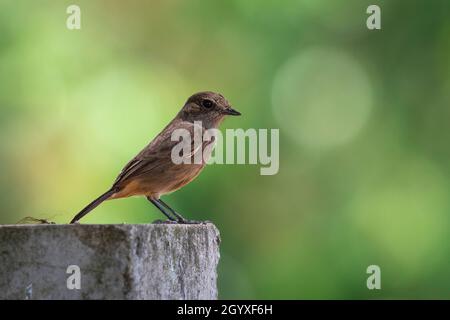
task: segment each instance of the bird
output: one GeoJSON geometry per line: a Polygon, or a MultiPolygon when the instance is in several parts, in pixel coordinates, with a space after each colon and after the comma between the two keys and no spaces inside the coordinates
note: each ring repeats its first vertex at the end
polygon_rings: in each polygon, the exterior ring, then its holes
{"type": "MultiPolygon", "coordinates": [[[[176,191],[192,181],[197,177],[206,165],[206,158],[211,155],[212,147],[206,148],[209,144],[214,144],[214,138],[207,142],[202,141],[202,149],[209,150],[209,153],[202,157],[202,162],[196,161],[177,163],[172,160],[172,149],[180,142],[171,140],[175,130],[187,130],[192,138],[196,129],[201,129],[203,134],[208,129],[217,129],[226,116],[241,116],[240,112],[236,111],[222,94],[209,91],[195,93],[189,97],[179,112],[159,134],[133,158],[125,165],[109,189],[90,203],[74,216],[70,223],[76,223],[92,210],[105,201],[133,196],[143,196],[163,213],[169,220],[163,222],[184,224],[200,222],[186,219],[161,199],[163,195],[176,191]]],[[[201,152],[191,143],[191,153],[182,156],[194,158],[196,152],[201,152]]]]}

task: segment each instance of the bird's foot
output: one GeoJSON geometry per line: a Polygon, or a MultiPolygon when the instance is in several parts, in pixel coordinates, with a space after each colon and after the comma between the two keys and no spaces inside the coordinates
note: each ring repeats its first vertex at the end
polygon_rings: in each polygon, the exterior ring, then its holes
{"type": "Polygon", "coordinates": [[[205,221],[193,220],[191,220],[185,219],[181,219],[177,221],[177,223],[182,224],[207,224],[212,222],[208,220],[205,221]]]}
{"type": "Polygon", "coordinates": [[[156,224],[175,224],[179,223],[177,221],[169,220],[161,220],[159,219],[154,221],[151,223],[156,224]]]}

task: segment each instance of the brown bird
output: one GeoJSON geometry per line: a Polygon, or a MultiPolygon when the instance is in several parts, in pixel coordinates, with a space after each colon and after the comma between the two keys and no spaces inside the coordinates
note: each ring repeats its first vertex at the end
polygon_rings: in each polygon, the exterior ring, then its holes
{"type": "Polygon", "coordinates": [[[191,151],[188,155],[183,154],[183,157],[189,157],[193,160],[189,163],[176,164],[172,158],[172,149],[180,142],[171,140],[173,130],[184,129],[194,138],[194,130],[201,129],[202,134],[208,129],[218,128],[226,115],[240,115],[240,113],[232,108],[226,99],[220,94],[212,92],[200,92],[191,96],[174,119],[136,156],[124,167],[116,179],[111,188],[84,208],[72,219],[71,223],[75,223],[105,200],[123,198],[133,196],[144,196],[162,212],[171,222],[186,223],[195,223],[194,221],[186,220],[159,198],[163,195],[175,191],[187,184],[197,177],[205,165],[205,160],[208,156],[203,157],[200,163],[194,161],[195,153],[205,149],[211,153],[212,148],[204,148],[210,143],[215,141],[205,142],[201,141],[202,149],[197,148],[192,140],[191,151]]]}

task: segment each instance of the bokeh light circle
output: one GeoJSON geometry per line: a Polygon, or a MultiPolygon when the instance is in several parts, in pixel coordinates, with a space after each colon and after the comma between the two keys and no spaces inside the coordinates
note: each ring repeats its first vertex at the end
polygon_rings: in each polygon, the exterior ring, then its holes
{"type": "Polygon", "coordinates": [[[314,149],[324,149],[341,145],[349,141],[357,135],[368,119],[373,102],[372,88],[367,73],[356,60],[347,54],[332,48],[310,48],[289,60],[279,69],[275,77],[272,90],[272,104],[275,116],[282,130],[297,142],[303,146],[314,149]]]}

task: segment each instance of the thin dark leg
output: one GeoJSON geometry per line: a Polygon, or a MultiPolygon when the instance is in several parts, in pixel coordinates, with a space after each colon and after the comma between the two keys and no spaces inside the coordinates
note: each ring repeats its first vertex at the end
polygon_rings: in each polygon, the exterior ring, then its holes
{"type": "Polygon", "coordinates": [[[188,220],[183,217],[162,200],[160,199],[156,200],[167,209],[175,216],[177,217],[177,221],[178,223],[187,224],[202,224],[210,222],[208,221],[204,221],[188,220]]]}
{"type": "Polygon", "coordinates": [[[164,206],[159,203],[158,200],[153,199],[149,197],[147,197],[148,201],[149,201],[157,207],[168,219],[172,221],[176,221],[176,219],[169,214],[164,207],[164,206]]]}
{"type": "Polygon", "coordinates": [[[176,216],[179,222],[187,222],[187,220],[174,210],[167,204],[162,200],[160,199],[156,200],[161,204],[167,209],[175,216],[176,216]]]}

